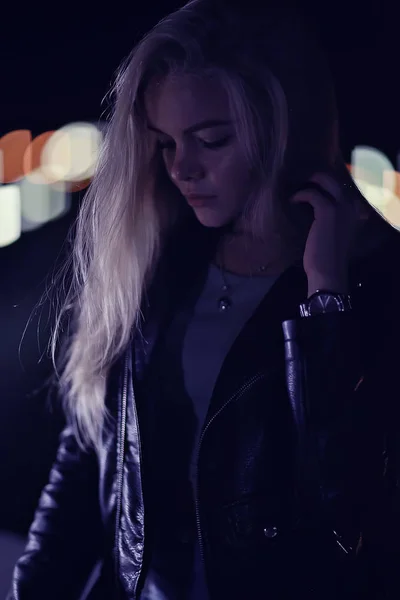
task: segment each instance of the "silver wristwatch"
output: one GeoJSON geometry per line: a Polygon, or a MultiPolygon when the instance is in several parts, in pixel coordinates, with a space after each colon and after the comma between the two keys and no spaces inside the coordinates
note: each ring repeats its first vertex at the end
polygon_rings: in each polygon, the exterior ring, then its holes
{"type": "Polygon", "coordinates": [[[350,295],[333,292],[329,290],[322,290],[318,290],[314,293],[303,303],[299,307],[301,317],[308,317],[327,313],[338,312],[342,312],[353,309],[352,307],[350,295]]]}

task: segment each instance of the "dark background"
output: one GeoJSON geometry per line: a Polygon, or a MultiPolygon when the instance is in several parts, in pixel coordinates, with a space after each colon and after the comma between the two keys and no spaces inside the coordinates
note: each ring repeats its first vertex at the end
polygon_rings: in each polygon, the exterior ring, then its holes
{"type": "MultiPolygon", "coordinates": [[[[82,7],[58,3],[46,10],[18,5],[13,13],[1,14],[0,65],[1,88],[0,136],[15,129],[27,128],[35,135],[77,121],[98,121],[106,107],[101,102],[108,90],[115,70],[142,34],[160,18],[183,3],[166,1],[162,3],[150,2],[130,2],[128,7],[120,2],[82,7]]],[[[42,386],[52,370],[49,357],[45,355],[49,329],[54,314],[49,302],[33,315],[32,310],[45,290],[46,280],[63,248],[63,243],[77,211],[80,195],[75,193],[70,213],[30,233],[23,233],[18,241],[0,250],[0,530],[26,534],[41,488],[45,483],[56,448],[57,438],[62,422],[59,412],[48,408],[46,387],[42,386]]],[[[384,152],[395,166],[400,145],[400,133],[398,112],[400,98],[398,33],[400,21],[395,2],[341,2],[303,2],[304,9],[316,22],[336,80],[341,119],[343,153],[349,163],[351,150],[357,145],[371,145],[384,152]]]]}

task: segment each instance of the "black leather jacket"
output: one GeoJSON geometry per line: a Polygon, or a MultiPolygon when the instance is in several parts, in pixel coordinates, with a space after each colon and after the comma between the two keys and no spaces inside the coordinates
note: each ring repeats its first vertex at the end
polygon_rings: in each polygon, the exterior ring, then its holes
{"type": "MultiPolygon", "coordinates": [[[[211,599],[288,599],[399,598],[397,572],[400,565],[398,451],[399,288],[398,279],[399,240],[392,230],[377,246],[355,261],[351,268],[351,289],[353,311],[300,319],[297,305],[307,297],[306,276],[300,264],[289,268],[277,281],[239,335],[227,357],[214,390],[202,436],[198,465],[198,481],[193,516],[181,536],[200,536],[211,599]]],[[[152,400],[144,393],[147,367],[143,339],[155,341],[182,294],[205,269],[208,259],[202,243],[203,227],[195,227],[185,238],[185,252],[175,243],[166,251],[144,310],[143,336],[138,335],[109,371],[106,401],[114,420],[104,433],[101,451],[80,451],[68,426],[62,434],[58,454],[34,518],[25,552],[16,565],[9,600],[77,600],[93,566],[101,559],[101,574],[89,598],[138,599],[152,552],[152,508],[147,447],[152,416],[152,400]]],[[[173,518],[173,502],[162,497],[173,518]]]]}

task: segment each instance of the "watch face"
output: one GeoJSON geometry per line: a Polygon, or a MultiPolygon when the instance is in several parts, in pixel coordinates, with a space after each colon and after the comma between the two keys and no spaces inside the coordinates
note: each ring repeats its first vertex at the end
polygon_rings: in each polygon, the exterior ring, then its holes
{"type": "Polygon", "coordinates": [[[301,316],[310,316],[327,313],[336,312],[341,312],[350,310],[353,308],[350,295],[321,290],[316,292],[306,300],[307,301],[300,305],[300,312],[301,316]]]}
{"type": "Polygon", "coordinates": [[[310,301],[310,314],[318,314],[337,311],[339,307],[338,301],[334,295],[325,293],[321,293],[316,296],[310,301]]]}

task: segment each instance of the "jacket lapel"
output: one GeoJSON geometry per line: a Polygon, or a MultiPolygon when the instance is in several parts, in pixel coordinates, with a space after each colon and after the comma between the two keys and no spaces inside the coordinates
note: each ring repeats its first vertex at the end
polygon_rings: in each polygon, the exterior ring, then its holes
{"type": "Polygon", "coordinates": [[[210,420],[226,401],[252,377],[259,372],[268,374],[273,372],[280,367],[284,367],[284,344],[282,328],[282,321],[295,316],[298,304],[306,298],[307,290],[307,281],[302,265],[296,264],[288,268],[280,275],[238,335],[226,357],[216,383],[210,404],[206,422],[210,420]]]}

